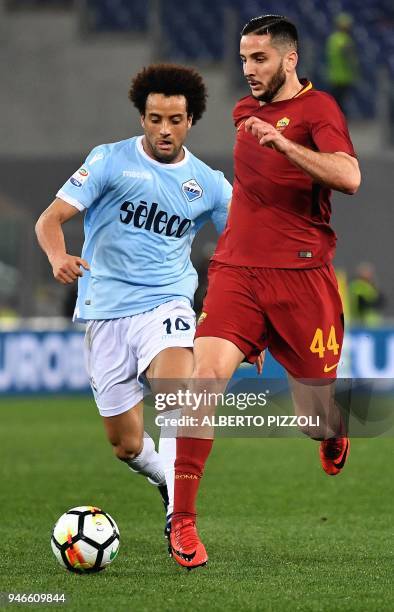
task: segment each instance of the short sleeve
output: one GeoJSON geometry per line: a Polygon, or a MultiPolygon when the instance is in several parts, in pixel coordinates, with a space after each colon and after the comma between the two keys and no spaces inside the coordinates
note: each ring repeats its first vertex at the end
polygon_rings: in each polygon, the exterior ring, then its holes
{"type": "Polygon", "coordinates": [[[230,201],[232,194],[232,186],[227,180],[222,172],[217,171],[219,178],[217,186],[215,198],[211,215],[211,218],[219,234],[223,232],[227,221],[229,201],[230,201]]]}
{"type": "Polygon", "coordinates": [[[106,179],[106,171],[108,158],[109,154],[107,146],[102,145],[93,149],[88,156],[83,164],[69,179],[59,190],[55,196],[62,199],[79,210],[82,211],[90,207],[102,194],[106,179]]]}
{"type": "Polygon", "coordinates": [[[318,151],[325,153],[343,152],[355,157],[356,155],[349,133],[345,117],[334,99],[328,94],[322,94],[317,101],[314,97],[313,102],[305,110],[305,119],[309,123],[311,135],[318,151]]]}

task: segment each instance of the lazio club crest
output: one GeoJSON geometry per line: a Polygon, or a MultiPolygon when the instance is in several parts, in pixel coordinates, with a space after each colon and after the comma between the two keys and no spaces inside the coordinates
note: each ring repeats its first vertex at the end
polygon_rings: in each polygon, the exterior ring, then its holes
{"type": "Polygon", "coordinates": [[[191,202],[201,197],[203,193],[202,187],[198,184],[196,180],[190,179],[182,184],[182,191],[187,201],[191,202]]]}

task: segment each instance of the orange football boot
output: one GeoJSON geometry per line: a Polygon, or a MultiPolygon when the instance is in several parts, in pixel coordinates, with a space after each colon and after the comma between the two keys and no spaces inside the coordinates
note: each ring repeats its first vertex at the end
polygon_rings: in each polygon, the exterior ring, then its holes
{"type": "Polygon", "coordinates": [[[340,437],[336,438],[330,438],[321,442],[319,451],[321,463],[324,470],[328,475],[337,475],[343,468],[350,451],[350,440],[346,437],[340,437]]]}
{"type": "Polygon", "coordinates": [[[172,553],[173,557],[178,564],[190,570],[197,567],[206,565],[208,558],[204,545],[200,540],[196,528],[196,524],[194,520],[190,518],[184,518],[172,523],[170,538],[172,553]]]}

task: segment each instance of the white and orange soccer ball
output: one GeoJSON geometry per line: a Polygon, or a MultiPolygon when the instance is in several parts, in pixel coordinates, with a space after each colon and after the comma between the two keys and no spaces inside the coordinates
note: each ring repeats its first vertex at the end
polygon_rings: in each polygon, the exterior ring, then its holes
{"type": "Polygon", "coordinates": [[[54,554],[61,566],[75,573],[93,573],[105,569],[117,557],[120,541],[120,535],[116,523],[110,515],[99,508],[91,506],[79,506],[71,509],[62,515],[56,523],[52,532],[51,545],[54,554]]]}

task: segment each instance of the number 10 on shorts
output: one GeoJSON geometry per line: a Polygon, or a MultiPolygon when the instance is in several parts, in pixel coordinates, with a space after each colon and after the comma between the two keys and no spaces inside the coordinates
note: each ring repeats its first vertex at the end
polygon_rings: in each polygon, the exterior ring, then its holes
{"type": "Polygon", "coordinates": [[[310,346],[310,351],[315,354],[319,354],[319,358],[323,358],[326,350],[332,351],[335,356],[338,355],[339,349],[340,347],[336,339],[335,327],[331,325],[329,333],[326,342],[324,336],[322,328],[317,328],[314,335],[312,342],[310,346]]]}
{"type": "Polygon", "coordinates": [[[169,318],[163,321],[163,325],[165,326],[167,334],[171,334],[173,330],[173,326],[177,332],[182,331],[186,331],[190,329],[190,324],[185,321],[180,317],[177,317],[174,322],[174,326],[172,320],[169,318]]]}

